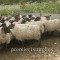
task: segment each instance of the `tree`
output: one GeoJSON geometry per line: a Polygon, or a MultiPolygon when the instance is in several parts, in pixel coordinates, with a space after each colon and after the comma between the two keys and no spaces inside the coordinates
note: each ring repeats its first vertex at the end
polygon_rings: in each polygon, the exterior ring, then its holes
{"type": "Polygon", "coordinates": [[[20,4],[20,7],[22,11],[24,11],[25,5],[26,0],[19,0],[20,4]]]}

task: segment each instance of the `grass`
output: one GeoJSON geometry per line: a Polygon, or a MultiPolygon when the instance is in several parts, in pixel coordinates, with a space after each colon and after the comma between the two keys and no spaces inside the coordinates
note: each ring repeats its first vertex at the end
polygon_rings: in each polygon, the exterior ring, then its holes
{"type": "Polygon", "coordinates": [[[19,5],[6,5],[4,6],[0,6],[0,15],[6,15],[13,14],[17,12],[20,12],[20,8],[19,5]]]}
{"type": "Polygon", "coordinates": [[[4,6],[0,5],[0,15],[10,15],[21,12],[33,12],[31,13],[42,11],[40,12],[49,13],[55,13],[60,14],[60,3],[55,2],[45,3],[47,2],[43,3],[36,3],[26,4],[25,8],[23,9],[21,9],[20,5],[15,4],[17,5],[6,5],[4,6]]]}

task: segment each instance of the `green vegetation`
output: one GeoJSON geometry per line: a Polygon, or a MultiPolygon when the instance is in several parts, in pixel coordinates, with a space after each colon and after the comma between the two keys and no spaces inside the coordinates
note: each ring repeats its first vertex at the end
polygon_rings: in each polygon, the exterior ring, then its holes
{"type": "Polygon", "coordinates": [[[18,13],[23,12],[39,12],[40,11],[46,13],[58,13],[59,15],[60,11],[60,3],[55,2],[45,3],[47,2],[43,2],[41,3],[34,3],[28,4],[30,3],[25,4],[24,10],[23,8],[22,10],[21,6],[16,4],[17,5],[3,5],[5,6],[1,5],[0,6],[0,15],[6,15],[18,13]]]}
{"type": "MultiPolygon", "coordinates": [[[[11,4],[15,4],[20,2],[18,1],[22,1],[24,0],[20,0],[0,0],[0,4],[9,4],[7,5],[11,4]]],[[[38,2],[39,3],[52,1],[53,2],[60,1],[58,0],[25,0],[23,1],[25,2],[30,2],[28,3],[34,2],[38,2]]]]}

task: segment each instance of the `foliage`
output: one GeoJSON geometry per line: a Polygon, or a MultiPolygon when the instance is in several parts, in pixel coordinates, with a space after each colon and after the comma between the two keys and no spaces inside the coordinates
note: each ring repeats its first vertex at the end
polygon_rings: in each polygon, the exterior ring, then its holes
{"type": "Polygon", "coordinates": [[[22,4],[18,5],[20,4],[16,5],[18,4],[14,5],[16,4],[12,5],[3,5],[5,6],[1,5],[0,6],[0,15],[7,15],[12,14],[10,15],[17,13],[26,12],[30,13],[28,12],[41,12],[39,11],[46,13],[58,13],[59,15],[60,11],[60,3],[54,2],[52,2],[48,3],[45,2],[41,3],[34,3],[28,4],[30,3],[25,4],[25,6],[23,10],[20,5],[22,4]]]}
{"type": "MultiPolygon", "coordinates": [[[[20,2],[18,1],[22,1],[23,3],[23,0],[0,0],[0,4],[15,4],[20,2]]],[[[37,3],[46,2],[50,2],[48,1],[56,2],[58,0],[24,0],[24,2],[39,2],[37,3]]]]}

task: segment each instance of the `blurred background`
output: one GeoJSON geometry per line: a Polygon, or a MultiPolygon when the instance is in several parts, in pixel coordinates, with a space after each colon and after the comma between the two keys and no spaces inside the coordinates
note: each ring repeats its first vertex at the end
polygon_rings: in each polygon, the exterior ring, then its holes
{"type": "Polygon", "coordinates": [[[40,13],[38,12],[46,13],[50,13],[59,14],[60,12],[60,0],[0,0],[0,15],[9,15],[10,13],[10,15],[18,13],[23,13],[21,12],[28,13],[40,13]]]}

